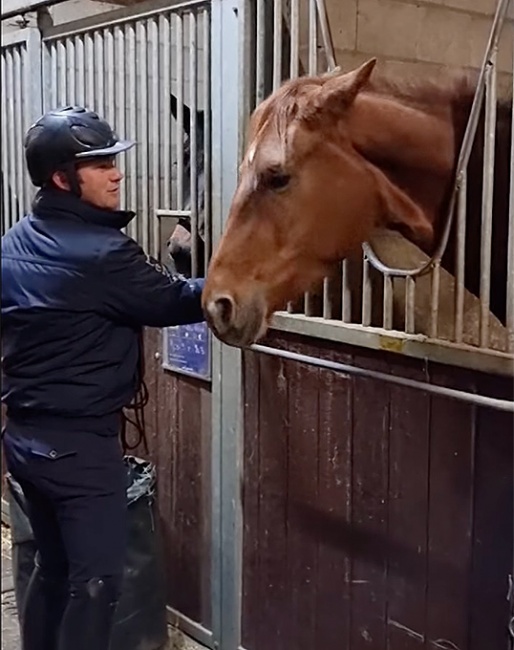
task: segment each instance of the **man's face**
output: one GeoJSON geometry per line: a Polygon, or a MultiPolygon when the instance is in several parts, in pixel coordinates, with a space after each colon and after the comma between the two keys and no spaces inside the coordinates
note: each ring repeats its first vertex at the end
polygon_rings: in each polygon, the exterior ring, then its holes
{"type": "Polygon", "coordinates": [[[81,198],[97,207],[109,210],[115,210],[119,209],[120,203],[120,185],[123,175],[116,166],[115,157],[99,157],[99,158],[81,163],[77,166],[77,175],[81,191],[81,198]]]}

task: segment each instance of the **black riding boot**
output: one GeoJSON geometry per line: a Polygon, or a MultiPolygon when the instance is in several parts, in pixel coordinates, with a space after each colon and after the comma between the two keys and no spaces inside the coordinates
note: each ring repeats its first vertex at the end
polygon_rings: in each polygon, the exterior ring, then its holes
{"type": "Polygon", "coordinates": [[[86,583],[71,585],[69,602],[62,621],[59,639],[58,650],[108,650],[109,648],[114,615],[118,597],[118,581],[111,578],[92,578],[86,583]]]}
{"type": "Polygon", "coordinates": [[[56,650],[59,628],[68,599],[67,578],[56,579],[44,575],[36,565],[29,582],[26,593],[21,624],[22,650],[56,650]]]}

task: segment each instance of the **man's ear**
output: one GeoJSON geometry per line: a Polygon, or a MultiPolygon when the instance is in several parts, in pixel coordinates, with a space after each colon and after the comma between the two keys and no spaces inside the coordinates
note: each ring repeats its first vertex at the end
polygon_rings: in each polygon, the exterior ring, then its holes
{"type": "Polygon", "coordinates": [[[67,178],[65,172],[61,171],[57,171],[52,174],[51,180],[54,185],[59,189],[67,191],[70,191],[70,186],[67,178]]]}

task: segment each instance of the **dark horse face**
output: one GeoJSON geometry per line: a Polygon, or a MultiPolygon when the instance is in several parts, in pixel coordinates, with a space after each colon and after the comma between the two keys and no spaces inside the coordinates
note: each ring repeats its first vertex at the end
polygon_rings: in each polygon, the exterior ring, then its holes
{"type": "MultiPolygon", "coordinates": [[[[196,176],[191,179],[191,109],[183,103],[184,145],[184,159],[182,179],[184,202],[178,208],[187,211],[196,208],[197,220],[197,233],[192,233],[191,218],[180,218],[178,223],[167,242],[169,261],[173,271],[190,278],[192,267],[192,249],[193,237],[196,237],[197,263],[197,275],[203,275],[205,260],[205,231],[208,226],[205,221],[205,119],[203,110],[197,110],[194,125],[196,136],[196,176]],[[196,196],[196,200],[193,204],[192,196],[196,196]],[[192,180],[196,187],[192,188],[192,180]]],[[[171,109],[173,117],[177,120],[178,110],[178,100],[176,96],[171,94],[171,109]]]]}

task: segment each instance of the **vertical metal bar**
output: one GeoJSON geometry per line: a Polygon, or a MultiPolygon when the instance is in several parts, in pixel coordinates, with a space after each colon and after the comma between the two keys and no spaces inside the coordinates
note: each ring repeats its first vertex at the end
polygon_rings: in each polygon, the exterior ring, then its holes
{"type": "Polygon", "coordinates": [[[99,112],[100,115],[105,116],[105,90],[104,86],[105,80],[104,42],[104,31],[95,31],[94,36],[95,52],[94,65],[94,69],[96,80],[96,99],[95,110],[99,112]]]}
{"type": "Polygon", "coordinates": [[[486,88],[484,150],[482,209],[481,238],[480,293],[480,347],[486,348],[489,344],[490,289],[491,279],[491,256],[494,174],[497,91],[496,62],[496,50],[491,57],[491,64],[486,71],[486,88]]]}
{"type": "Polygon", "coordinates": [[[204,88],[204,221],[204,233],[205,267],[204,272],[207,273],[209,261],[212,251],[212,225],[211,202],[211,95],[210,91],[211,77],[211,72],[210,63],[211,59],[210,36],[210,15],[209,10],[203,10],[203,66],[204,76],[203,80],[204,88]]]}
{"type": "Polygon", "coordinates": [[[405,290],[406,294],[405,299],[405,332],[411,334],[415,332],[415,297],[416,283],[415,278],[408,276],[405,281],[405,290]]]}
{"type": "Polygon", "coordinates": [[[85,53],[85,44],[83,35],[77,35],[75,38],[75,54],[77,70],[76,73],[76,96],[77,102],[80,106],[84,106],[86,103],[86,76],[85,53]]]}
{"type": "MultiPolygon", "coordinates": [[[[127,48],[127,65],[128,75],[126,93],[126,100],[128,104],[128,126],[127,135],[132,138],[139,140],[136,118],[138,108],[137,99],[139,90],[136,84],[136,35],[134,23],[125,24],[125,41],[127,48]]],[[[128,157],[127,162],[128,200],[130,209],[134,211],[138,211],[137,197],[138,199],[138,185],[137,181],[138,167],[138,156],[135,152],[133,155],[128,157]]],[[[128,225],[128,232],[131,237],[137,239],[137,225],[136,221],[140,219],[140,215],[128,225]]]]}
{"type": "Polygon", "coordinates": [[[162,140],[160,149],[161,153],[161,166],[163,178],[163,209],[171,209],[171,187],[172,179],[171,156],[171,110],[170,106],[171,96],[170,42],[171,36],[170,14],[166,13],[161,18],[159,37],[159,48],[162,53],[162,75],[163,93],[162,116],[162,140]]]}
{"type": "Polygon", "coordinates": [[[148,216],[151,223],[151,252],[154,257],[158,258],[160,252],[159,229],[159,221],[154,212],[160,207],[160,184],[159,145],[159,132],[161,124],[159,93],[161,82],[159,74],[160,52],[160,45],[159,32],[157,18],[152,18],[149,24],[149,41],[151,45],[151,105],[149,115],[151,122],[151,138],[150,142],[151,148],[151,170],[152,190],[148,216]]]}
{"type": "Polygon", "coordinates": [[[467,170],[462,176],[462,180],[459,189],[457,207],[456,261],[455,284],[455,342],[461,343],[463,339],[464,296],[465,276],[466,240],[467,182],[467,170]]]}
{"type": "Polygon", "coordinates": [[[309,74],[313,75],[317,75],[317,66],[318,62],[317,51],[317,15],[316,0],[309,0],[309,74]]]}
{"type": "Polygon", "coordinates": [[[57,61],[58,97],[57,102],[59,106],[65,106],[68,104],[67,89],[67,72],[66,49],[65,41],[62,39],[57,40],[57,61]]]}
{"type": "Polygon", "coordinates": [[[88,109],[93,110],[95,106],[95,90],[94,69],[95,65],[94,52],[94,46],[92,34],[89,31],[85,36],[84,40],[85,46],[85,56],[84,61],[86,69],[86,87],[85,96],[87,107],[88,109]]]}
{"type": "MultiPolygon", "coordinates": [[[[508,333],[508,352],[514,352],[514,75],[513,73],[512,83],[512,115],[511,134],[510,185],[509,214],[508,255],[508,260],[506,290],[507,291],[506,300],[506,322],[508,333]]],[[[514,73],[514,46],[513,48],[513,71],[514,73]]]]}
{"type": "Polygon", "coordinates": [[[274,0],[274,25],[273,48],[273,88],[276,89],[280,86],[282,79],[282,58],[283,42],[282,44],[283,31],[282,27],[283,13],[282,0],[274,0]]]}
{"type": "MultiPolygon", "coordinates": [[[[41,39],[41,34],[38,28],[30,28],[28,35],[26,45],[24,73],[24,85],[25,107],[24,114],[25,128],[27,129],[42,115],[44,108],[44,94],[43,59],[46,49],[41,39]]],[[[32,200],[35,194],[35,189],[31,182],[27,172],[25,169],[25,176],[27,191],[27,200],[26,211],[30,210],[32,200]]]]}
{"type": "Polygon", "coordinates": [[[383,329],[392,329],[393,323],[393,281],[390,275],[386,274],[384,277],[383,307],[383,329]]]}
{"type": "Polygon", "coordinates": [[[9,161],[8,138],[8,130],[7,125],[8,121],[7,102],[7,71],[6,73],[7,64],[6,60],[7,56],[7,47],[1,51],[1,85],[2,91],[1,96],[2,118],[0,121],[2,147],[0,145],[2,165],[2,235],[9,229],[10,225],[9,216],[10,212],[9,191],[9,161]]]}
{"type": "Polygon", "coordinates": [[[13,165],[15,173],[14,184],[18,200],[17,211],[13,214],[13,218],[17,221],[22,218],[25,207],[25,197],[23,177],[23,126],[22,117],[23,113],[22,108],[22,58],[19,44],[13,47],[13,62],[14,94],[13,98],[14,102],[14,112],[13,135],[15,146],[15,157],[13,160],[13,165]]]}
{"type": "MultiPolygon", "coordinates": [[[[243,469],[242,382],[242,355],[240,350],[222,345],[213,337],[212,342],[212,523],[212,542],[213,554],[211,584],[213,609],[213,636],[218,648],[237,650],[241,643],[242,557],[242,520],[241,477],[243,469]]],[[[213,126],[212,169],[213,228],[218,240],[236,188],[239,151],[238,101],[240,84],[249,83],[247,78],[238,76],[239,68],[238,53],[242,46],[240,39],[244,37],[247,16],[244,2],[239,3],[237,16],[233,10],[233,2],[226,0],[212,0],[212,77],[211,81],[213,126]]]]}
{"type": "Polygon", "coordinates": [[[314,0],[316,1],[318,17],[322,36],[323,44],[329,70],[336,68],[334,48],[332,37],[324,0],[314,0]]]}
{"type": "Polygon", "coordinates": [[[139,215],[139,243],[145,251],[149,251],[149,221],[148,198],[149,182],[148,165],[149,161],[148,152],[148,54],[147,22],[141,20],[136,23],[137,47],[138,54],[137,59],[138,66],[137,71],[139,75],[138,90],[140,97],[140,107],[137,113],[137,131],[139,143],[138,149],[139,157],[139,172],[136,182],[140,182],[140,203],[138,207],[139,215]]]}
{"type": "Polygon", "coordinates": [[[107,121],[112,125],[115,130],[118,130],[115,112],[115,88],[117,81],[116,77],[120,74],[118,69],[115,70],[114,51],[114,38],[113,31],[109,28],[104,30],[103,34],[104,44],[105,66],[106,86],[106,96],[105,113],[107,121]]]}
{"type": "Polygon", "coordinates": [[[440,265],[439,263],[434,266],[432,273],[431,300],[430,336],[432,338],[437,338],[438,332],[439,303],[440,289],[440,265]]]}
{"type": "Polygon", "coordinates": [[[291,49],[290,72],[291,79],[299,76],[299,67],[300,63],[299,48],[299,0],[291,0],[291,26],[290,30],[291,34],[291,49]]]}
{"type": "Polygon", "coordinates": [[[9,227],[13,226],[16,220],[15,217],[17,213],[17,190],[15,180],[15,164],[16,156],[15,133],[14,125],[15,121],[14,88],[14,69],[13,52],[12,47],[7,49],[7,55],[6,59],[7,65],[7,82],[6,91],[8,107],[7,119],[10,126],[8,130],[9,163],[7,176],[10,193],[9,227]]]}
{"type": "MultiPolygon", "coordinates": [[[[127,73],[126,66],[125,31],[122,26],[116,26],[114,30],[115,47],[114,58],[115,56],[116,82],[115,92],[116,100],[116,127],[122,138],[131,138],[135,137],[135,133],[131,134],[127,133],[125,121],[125,109],[127,100],[125,90],[125,82],[127,73]]],[[[133,155],[132,151],[120,157],[119,163],[121,172],[125,177],[121,199],[121,205],[122,209],[127,209],[128,184],[127,183],[127,155],[133,155]]]]}
{"type": "Polygon", "coordinates": [[[348,260],[344,259],[342,263],[342,321],[346,323],[352,322],[351,321],[352,316],[351,293],[349,271],[349,265],[348,260]]]}
{"type": "Polygon", "coordinates": [[[68,97],[68,102],[74,105],[78,104],[77,98],[76,77],[75,45],[74,38],[68,37],[65,42],[66,50],[67,79],[68,97]]]}
{"type": "Polygon", "coordinates": [[[323,284],[323,319],[333,319],[333,311],[332,288],[332,283],[330,278],[325,278],[323,284]]]}
{"type": "Polygon", "coordinates": [[[369,326],[371,322],[371,312],[372,290],[370,273],[371,271],[371,266],[369,262],[366,258],[363,258],[363,266],[362,311],[362,326],[369,326]]]}
{"type": "Polygon", "coordinates": [[[51,85],[52,93],[51,108],[57,108],[59,105],[58,78],[58,61],[57,42],[55,41],[51,43],[51,85]]]}
{"type": "Polygon", "coordinates": [[[196,121],[197,107],[197,31],[196,16],[193,10],[189,15],[189,63],[190,131],[190,176],[189,180],[190,186],[191,233],[191,253],[192,277],[196,278],[198,274],[198,252],[197,248],[198,228],[198,176],[197,171],[198,167],[197,156],[197,125],[196,121]]]}
{"type": "Polygon", "coordinates": [[[184,103],[184,54],[183,19],[180,14],[175,14],[176,34],[176,45],[177,49],[176,64],[177,92],[176,90],[177,104],[176,134],[177,156],[177,192],[178,210],[184,210],[184,113],[183,109],[184,103]]]}
{"type": "Polygon", "coordinates": [[[256,57],[256,106],[265,98],[265,68],[266,64],[265,41],[266,34],[265,15],[265,0],[257,0],[257,28],[256,57]]]}

